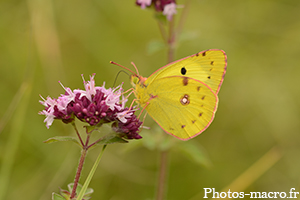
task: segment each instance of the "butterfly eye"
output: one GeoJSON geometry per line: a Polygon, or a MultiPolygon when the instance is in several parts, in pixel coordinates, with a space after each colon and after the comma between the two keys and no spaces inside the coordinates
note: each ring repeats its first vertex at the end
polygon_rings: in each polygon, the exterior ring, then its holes
{"type": "Polygon", "coordinates": [[[184,75],[185,75],[187,71],[185,67],[182,67],[181,70],[181,74],[184,75]]]}

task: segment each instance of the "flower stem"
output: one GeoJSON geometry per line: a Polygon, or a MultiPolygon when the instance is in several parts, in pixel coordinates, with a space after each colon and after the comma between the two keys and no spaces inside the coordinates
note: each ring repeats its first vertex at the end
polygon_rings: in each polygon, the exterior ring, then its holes
{"type": "Polygon", "coordinates": [[[158,20],[158,23],[157,21],[159,29],[162,37],[165,43],[166,42],[167,44],[168,40],[167,37],[168,39],[166,32],[164,28],[164,25],[162,24],[163,23],[158,20]]]}
{"type": "Polygon", "coordinates": [[[160,160],[160,168],[158,182],[157,189],[156,200],[163,200],[165,195],[166,188],[166,184],[167,171],[168,155],[168,151],[166,150],[164,151],[162,151],[160,155],[161,155],[160,160]]]}
{"type": "Polygon", "coordinates": [[[76,194],[76,191],[80,177],[82,170],[85,159],[87,152],[87,148],[83,148],[81,153],[81,157],[79,162],[76,174],[74,182],[73,190],[72,191],[70,199],[71,197],[71,199],[75,198],[76,194]]]}
{"type": "Polygon", "coordinates": [[[91,144],[87,146],[87,150],[88,149],[95,145],[99,142],[105,139],[105,135],[104,137],[102,137],[91,144]]]}
{"type": "Polygon", "coordinates": [[[76,123],[72,123],[73,126],[79,139],[82,146],[84,146],[83,140],[82,139],[75,124],[76,123]]]}
{"type": "Polygon", "coordinates": [[[182,31],[182,30],[187,18],[187,16],[189,12],[191,1],[192,0],[186,0],[184,4],[184,6],[181,14],[179,20],[176,30],[177,35],[180,35],[182,31]]]}
{"type": "MultiPolygon", "coordinates": [[[[156,200],[163,200],[165,196],[166,190],[166,182],[168,171],[167,173],[168,167],[168,150],[162,150],[160,154],[161,158],[160,159],[160,168],[158,181],[156,195],[156,200]]],[[[173,62],[175,57],[176,43],[176,38],[177,34],[175,28],[174,15],[172,19],[172,20],[169,21],[169,29],[167,41],[168,50],[167,63],[173,62]]],[[[163,35],[162,33],[163,38],[165,37],[164,33],[163,35]]],[[[161,31],[161,26],[160,29],[161,31]]]]}
{"type": "Polygon", "coordinates": [[[174,42],[176,42],[175,38],[176,40],[176,35],[174,29],[175,31],[174,26],[174,16],[173,18],[169,23],[169,34],[168,38],[169,37],[167,42],[168,48],[168,55],[167,62],[169,63],[173,61],[174,61],[175,51],[176,43],[174,42]]]}
{"type": "Polygon", "coordinates": [[[77,200],[82,200],[83,197],[86,191],[93,176],[97,168],[102,157],[104,151],[106,147],[106,145],[104,145],[102,149],[102,150],[97,158],[97,159],[94,164],[84,184],[77,198],[77,200]]]}

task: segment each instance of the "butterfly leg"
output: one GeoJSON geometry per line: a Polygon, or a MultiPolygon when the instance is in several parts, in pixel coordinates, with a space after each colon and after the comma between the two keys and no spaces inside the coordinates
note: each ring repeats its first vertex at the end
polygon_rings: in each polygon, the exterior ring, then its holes
{"type": "Polygon", "coordinates": [[[141,126],[142,128],[138,131],[140,132],[145,128],[146,129],[150,129],[150,127],[147,127],[143,126],[144,124],[145,119],[147,115],[147,112],[146,112],[143,118],[142,125],[141,126]]]}
{"type": "Polygon", "coordinates": [[[121,117],[124,117],[128,112],[132,110],[133,105],[136,100],[137,102],[137,99],[134,99],[131,104],[129,108],[121,117]]]}
{"type": "Polygon", "coordinates": [[[129,93],[126,98],[128,98],[132,93],[136,93],[134,92],[134,88],[131,88],[126,91],[122,93],[121,94],[121,95],[125,94],[129,92],[129,93]]]}
{"type": "MultiPolygon", "coordinates": [[[[142,113],[149,103],[148,102],[146,106],[144,106],[144,107],[140,113],[138,117],[138,119],[139,119],[142,113]]],[[[146,112],[143,118],[142,125],[144,125],[144,122],[146,117],[148,113],[146,112]]],[[[143,128],[147,129],[151,129],[149,127],[141,126],[142,127],[139,131],[140,133],[143,129],[143,128]]]]}
{"type": "MultiPolygon", "coordinates": [[[[139,119],[141,115],[145,109],[149,104],[149,101],[148,103],[147,101],[146,106],[144,106],[138,117],[139,119]]],[[[146,116],[145,114],[144,119],[146,116]]],[[[147,115],[147,112],[146,113],[147,115]]]]}

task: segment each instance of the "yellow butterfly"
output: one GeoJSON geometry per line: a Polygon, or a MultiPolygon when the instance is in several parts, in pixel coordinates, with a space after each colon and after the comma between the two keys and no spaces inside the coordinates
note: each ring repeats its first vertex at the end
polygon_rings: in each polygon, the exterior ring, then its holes
{"type": "Polygon", "coordinates": [[[134,88],[134,92],[136,96],[136,100],[160,126],[164,131],[182,140],[188,140],[198,135],[208,128],[214,118],[215,113],[218,105],[218,93],[223,81],[227,66],[227,56],[223,50],[213,49],[209,49],[171,63],[159,69],[147,78],[145,78],[129,70],[133,73],[131,76],[131,82],[134,88]]]}

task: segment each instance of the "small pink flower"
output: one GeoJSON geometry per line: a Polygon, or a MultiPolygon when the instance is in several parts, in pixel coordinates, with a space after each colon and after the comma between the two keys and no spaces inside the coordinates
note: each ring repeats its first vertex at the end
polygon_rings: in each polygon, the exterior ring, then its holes
{"type": "Polygon", "coordinates": [[[104,97],[106,97],[106,100],[105,101],[107,105],[108,105],[111,110],[114,110],[116,108],[120,109],[122,106],[119,105],[121,95],[122,91],[121,85],[116,88],[112,89],[110,88],[106,90],[102,91],[104,93],[104,97]]]}
{"type": "Polygon", "coordinates": [[[52,99],[48,96],[46,100],[41,96],[40,97],[45,101],[41,101],[41,99],[39,102],[46,107],[45,110],[39,112],[40,115],[45,115],[46,117],[44,121],[46,124],[46,126],[49,130],[49,128],[52,124],[54,120],[55,117],[54,112],[54,106],[58,104],[57,103],[55,99],[52,99]]]}
{"type": "Polygon", "coordinates": [[[133,113],[132,112],[128,112],[128,110],[125,110],[122,112],[117,113],[117,117],[122,123],[126,123],[127,121],[126,117],[127,118],[129,118],[133,113]]]}
{"type": "Polygon", "coordinates": [[[85,89],[85,91],[83,90],[78,90],[80,89],[74,90],[74,93],[79,93],[81,94],[79,98],[84,97],[82,96],[86,96],[88,100],[92,101],[92,95],[95,95],[96,93],[94,77],[95,75],[94,73],[91,77],[90,75],[90,81],[88,81],[86,82],[82,74],[82,77],[85,89]]]}
{"type": "Polygon", "coordinates": [[[64,95],[62,94],[59,98],[58,96],[57,103],[58,105],[60,110],[62,110],[66,109],[67,105],[72,101],[74,100],[76,95],[71,89],[67,87],[67,88],[63,86],[61,82],[59,82],[61,85],[65,90],[65,94],[64,95]]]}
{"type": "Polygon", "coordinates": [[[55,117],[53,114],[51,114],[44,110],[45,111],[41,111],[40,113],[41,115],[45,115],[46,117],[44,121],[46,123],[46,127],[49,129],[53,122],[55,117]]]}
{"type": "Polygon", "coordinates": [[[137,0],[136,3],[137,5],[141,6],[142,9],[145,9],[146,7],[151,5],[152,1],[153,0],[137,0]]]}
{"type": "Polygon", "coordinates": [[[176,7],[177,7],[175,3],[171,3],[166,5],[165,6],[163,10],[163,14],[166,15],[167,18],[170,22],[172,19],[173,15],[177,13],[176,7]]]}
{"type": "Polygon", "coordinates": [[[86,81],[83,79],[85,90],[76,89],[72,91],[70,88],[66,88],[61,84],[65,90],[65,94],[61,94],[57,99],[47,97],[46,101],[43,97],[40,97],[44,100],[39,102],[46,107],[44,110],[39,112],[39,114],[47,116],[44,122],[46,122],[46,127],[49,128],[55,119],[60,119],[65,123],[69,123],[73,121],[75,117],[82,121],[87,123],[92,126],[100,126],[104,123],[114,122],[114,130],[129,139],[138,139],[142,137],[138,134],[141,123],[134,114],[135,110],[124,107],[127,100],[122,94],[122,85],[112,89],[112,88],[107,89],[104,87],[105,83],[100,87],[95,85],[94,75],[90,76],[90,81],[86,81]]]}
{"type": "Polygon", "coordinates": [[[143,9],[147,8],[145,7],[149,7],[152,5],[156,12],[162,12],[162,14],[166,16],[169,21],[171,21],[173,17],[177,12],[176,7],[177,9],[176,1],[174,0],[137,0],[136,3],[139,6],[143,9]]]}

